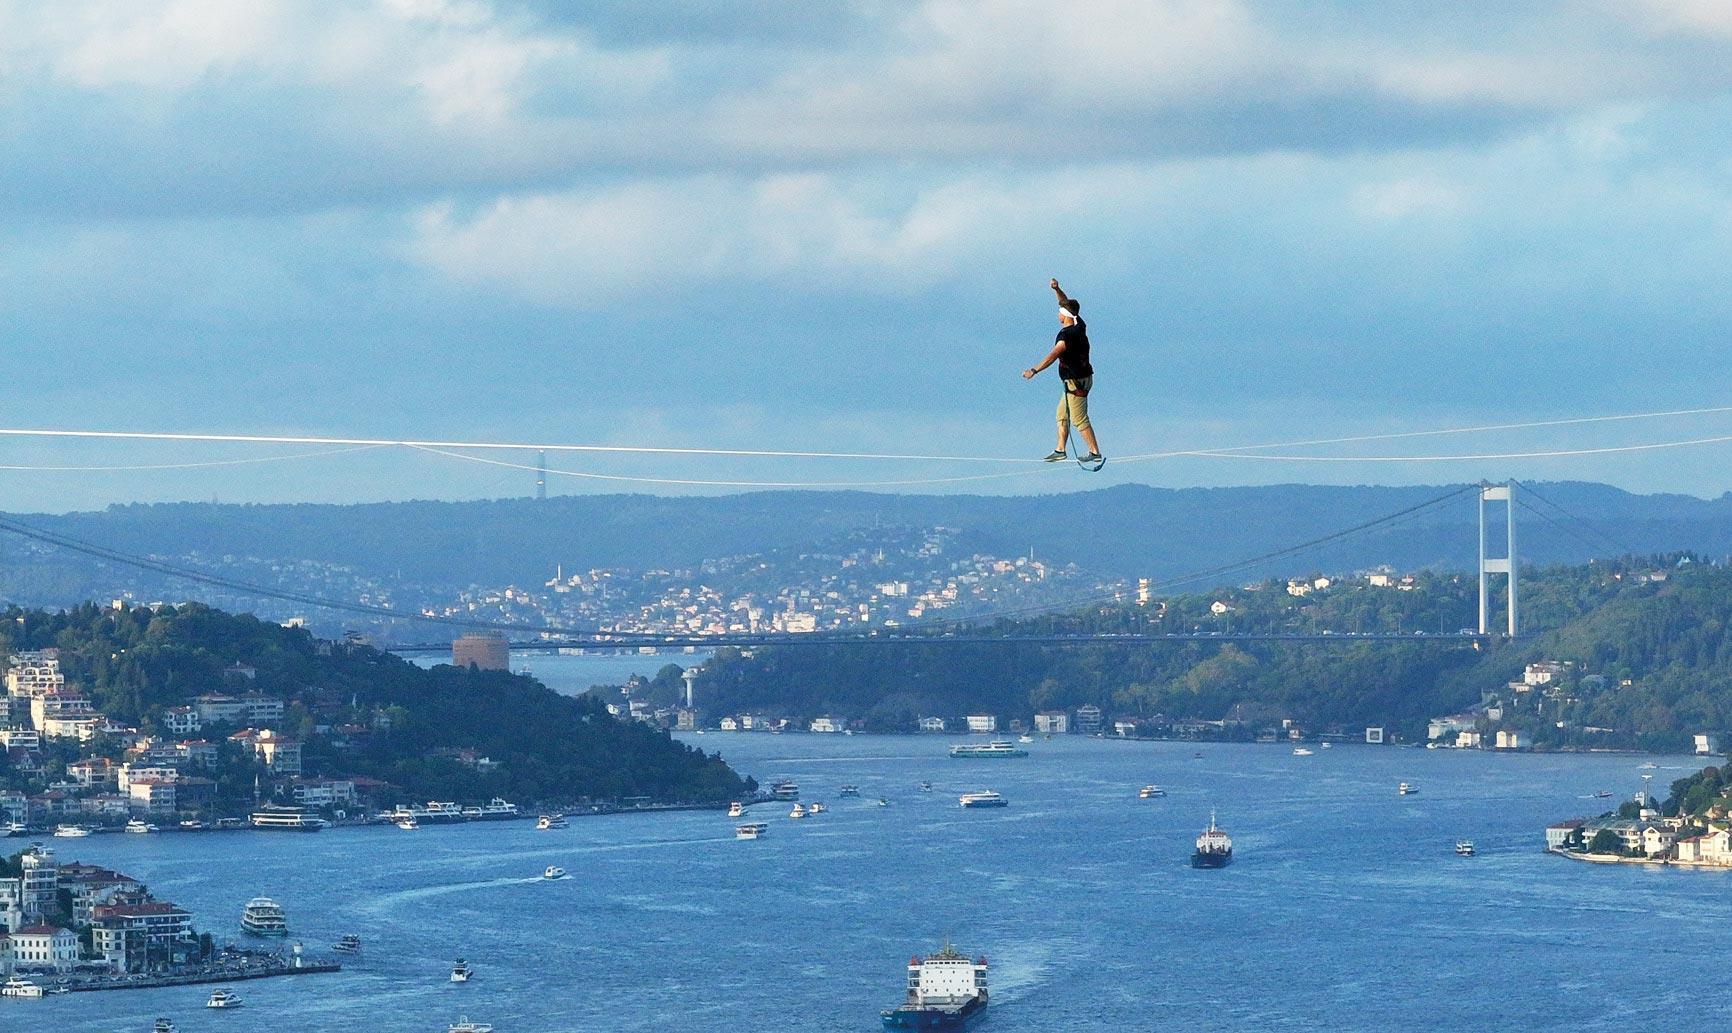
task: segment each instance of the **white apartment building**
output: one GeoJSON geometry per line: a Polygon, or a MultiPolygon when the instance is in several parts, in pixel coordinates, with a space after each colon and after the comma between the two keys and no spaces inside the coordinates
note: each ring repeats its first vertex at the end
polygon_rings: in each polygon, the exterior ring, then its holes
{"type": "Polygon", "coordinates": [[[970,733],[992,733],[997,731],[997,719],[995,715],[985,714],[967,715],[967,725],[970,733]]]}

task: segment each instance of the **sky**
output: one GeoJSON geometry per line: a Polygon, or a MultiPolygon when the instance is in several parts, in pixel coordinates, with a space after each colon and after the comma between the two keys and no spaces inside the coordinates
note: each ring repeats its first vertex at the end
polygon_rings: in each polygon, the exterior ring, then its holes
{"type": "MultiPolygon", "coordinates": [[[[1365,463],[1117,455],[1728,405],[1732,288],[1732,5],[1720,0],[1167,0],[560,3],[555,0],[158,0],[0,2],[0,426],[1038,458],[1052,446],[1056,379],[1021,380],[1057,330],[1050,276],[1083,302],[1098,371],[1091,407],[1109,465],[1099,474],[1039,465],[576,454],[550,459],[553,492],[738,490],[670,481],[865,483],[886,490],[1054,492],[1114,484],[1449,483],[1487,478],[1576,479],[1707,496],[1732,490],[1732,444],[1545,459],[1365,463]]],[[[310,448],[0,439],[0,468],[0,481],[0,510],[61,510],[149,500],[330,501],[527,494],[533,473],[397,448],[304,457],[310,448]]],[[[1573,450],[1732,435],[1732,413],[1302,448],[1347,457],[1573,450]]]]}

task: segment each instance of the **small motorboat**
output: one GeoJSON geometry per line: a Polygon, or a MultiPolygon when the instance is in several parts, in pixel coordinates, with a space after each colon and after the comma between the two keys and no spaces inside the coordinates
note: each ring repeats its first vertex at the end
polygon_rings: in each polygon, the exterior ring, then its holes
{"type": "Polygon", "coordinates": [[[358,954],[361,950],[361,940],[356,934],[343,934],[332,947],[334,951],[346,954],[358,954]]]}
{"type": "Polygon", "coordinates": [[[1598,799],[1607,799],[1612,797],[1613,793],[1608,790],[1600,790],[1593,793],[1593,798],[1598,799]]]}
{"type": "Polygon", "coordinates": [[[919,784],[919,791],[926,793],[934,792],[931,781],[924,781],[919,784]]]}
{"type": "Polygon", "coordinates": [[[408,831],[417,830],[419,827],[418,821],[412,815],[399,818],[393,823],[400,829],[408,831]]]}
{"type": "Polygon", "coordinates": [[[1474,856],[1476,853],[1476,848],[1471,840],[1460,840],[1455,845],[1455,853],[1460,856],[1474,856]]]}
{"type": "Polygon", "coordinates": [[[1294,756],[1313,756],[1315,752],[1308,748],[1300,746],[1302,747],[1296,747],[1291,751],[1294,756]]]}
{"type": "Polygon", "coordinates": [[[471,980],[473,973],[472,967],[462,958],[457,958],[453,966],[450,976],[450,983],[465,983],[471,980]]]}
{"type": "Polygon", "coordinates": [[[476,1022],[464,1017],[448,1026],[448,1033],[492,1033],[494,1028],[491,1024],[476,1022]]]}
{"type": "Polygon", "coordinates": [[[1150,784],[1144,786],[1139,790],[1138,795],[1140,799],[1144,799],[1161,798],[1167,796],[1166,791],[1157,785],[1150,784]]]}
{"type": "Polygon", "coordinates": [[[1026,733],[1019,736],[1018,742],[1025,744],[1035,742],[1032,736],[1026,733]]]}
{"type": "Polygon", "coordinates": [[[839,792],[839,797],[857,797],[860,795],[859,786],[852,784],[847,784],[840,787],[839,792]]]}
{"type": "Polygon", "coordinates": [[[206,1008],[238,1008],[244,1005],[244,1000],[228,988],[219,988],[211,992],[206,1004],[206,1008]]]}
{"type": "Polygon", "coordinates": [[[546,880],[559,880],[567,878],[567,871],[561,867],[554,865],[550,865],[544,869],[542,878],[546,880]]]}
{"type": "Polygon", "coordinates": [[[826,812],[828,808],[821,802],[814,801],[808,806],[807,811],[809,815],[814,815],[826,812]]]}
{"type": "Polygon", "coordinates": [[[728,818],[737,818],[744,815],[745,809],[742,803],[738,801],[730,802],[728,813],[728,818]]]}
{"type": "Polygon", "coordinates": [[[749,823],[736,826],[736,839],[753,840],[761,838],[768,832],[769,826],[765,823],[749,823]]]}
{"type": "Polygon", "coordinates": [[[1398,794],[1403,796],[1415,794],[1419,791],[1416,784],[1405,782],[1401,782],[1398,786],[1398,794]]]}
{"type": "Polygon", "coordinates": [[[566,828],[568,824],[563,814],[551,814],[538,817],[536,826],[538,830],[549,830],[566,828]]]}
{"type": "Polygon", "coordinates": [[[152,1029],[152,1033],[177,1033],[177,1028],[173,1022],[168,1017],[160,1017],[156,1019],[152,1029]]]}
{"type": "Polygon", "coordinates": [[[891,804],[887,797],[880,797],[877,802],[877,805],[881,807],[887,807],[891,804]]]}
{"type": "Polygon", "coordinates": [[[1325,741],[1320,744],[1320,748],[1326,750],[1331,749],[1333,744],[1327,741],[1325,741]]]}
{"type": "Polygon", "coordinates": [[[795,819],[801,819],[806,817],[808,813],[807,809],[803,804],[796,802],[789,814],[789,817],[795,819]]]}

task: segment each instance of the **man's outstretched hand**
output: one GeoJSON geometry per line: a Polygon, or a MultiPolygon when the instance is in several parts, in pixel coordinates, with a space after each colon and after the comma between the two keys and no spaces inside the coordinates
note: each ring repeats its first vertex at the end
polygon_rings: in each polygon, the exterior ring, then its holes
{"type": "Polygon", "coordinates": [[[1060,290],[1059,282],[1054,278],[1050,280],[1050,288],[1056,291],[1060,290]]]}

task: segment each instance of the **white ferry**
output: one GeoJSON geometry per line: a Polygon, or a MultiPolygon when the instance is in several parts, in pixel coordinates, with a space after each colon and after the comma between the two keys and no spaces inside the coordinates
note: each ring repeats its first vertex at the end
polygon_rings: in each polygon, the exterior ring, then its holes
{"type": "Polygon", "coordinates": [[[1008,806],[1008,800],[995,791],[988,790],[963,794],[959,798],[959,805],[964,808],[992,808],[1008,806]]]}
{"type": "Polygon", "coordinates": [[[225,1009],[242,1007],[244,1003],[243,999],[232,991],[226,988],[219,988],[211,992],[206,1004],[206,1008],[221,1008],[225,1009]]]}
{"type": "Polygon", "coordinates": [[[1149,784],[1140,789],[1138,795],[1140,799],[1144,799],[1161,798],[1167,795],[1166,791],[1157,785],[1149,784]]]}
{"type": "Polygon", "coordinates": [[[450,982],[455,983],[466,983],[473,977],[473,969],[463,958],[457,958],[451,971],[450,982]]]}
{"type": "Polygon", "coordinates": [[[147,823],[138,819],[131,819],[126,824],[123,830],[127,833],[138,834],[144,834],[155,833],[160,831],[159,827],[154,824],[147,823]]]}
{"type": "Polygon", "coordinates": [[[799,795],[799,785],[790,779],[782,779],[772,785],[770,791],[775,800],[790,801],[798,799],[799,795]]]}
{"type": "Polygon", "coordinates": [[[730,803],[727,815],[730,818],[737,818],[743,816],[745,812],[743,804],[739,801],[735,801],[730,803]]]}
{"type": "Polygon", "coordinates": [[[852,784],[845,784],[839,788],[839,797],[857,797],[860,795],[859,786],[852,784]]]}
{"type": "Polygon", "coordinates": [[[804,805],[796,802],[789,815],[790,818],[797,819],[805,818],[808,812],[804,805]]]}
{"type": "Polygon", "coordinates": [[[769,827],[767,823],[747,823],[736,826],[736,839],[757,839],[767,834],[769,827]]]}
{"type": "Polygon", "coordinates": [[[472,1021],[463,1016],[459,1021],[448,1026],[448,1033],[493,1033],[494,1028],[491,1024],[472,1021]]]}
{"type": "Polygon", "coordinates": [[[1418,793],[1418,785],[1406,782],[1401,782],[1398,786],[1398,794],[1403,796],[1418,793]]]}
{"type": "Polygon", "coordinates": [[[312,832],[323,830],[328,823],[323,819],[308,814],[304,808],[290,806],[266,805],[250,815],[248,820],[253,828],[263,830],[312,832]]]}
{"type": "Polygon", "coordinates": [[[1006,740],[996,740],[985,744],[961,744],[950,747],[950,757],[958,759],[991,759],[1028,757],[1028,751],[1017,748],[1015,744],[1006,740]]]}
{"type": "MultiPolygon", "coordinates": [[[[502,798],[495,797],[479,808],[479,820],[501,820],[514,819],[520,816],[519,808],[514,804],[507,801],[502,798]]],[[[468,814],[467,808],[464,814],[468,814]]]]}
{"type": "Polygon", "coordinates": [[[551,865],[544,869],[543,880],[559,880],[567,878],[567,871],[561,867],[555,865],[551,865]]]}
{"type": "Polygon", "coordinates": [[[244,909],[240,923],[242,930],[252,935],[265,936],[286,936],[288,931],[285,912],[281,906],[272,899],[261,896],[248,901],[244,909]]]}
{"type": "Polygon", "coordinates": [[[565,828],[569,825],[563,815],[559,814],[540,815],[536,826],[538,830],[548,830],[565,828]]]}
{"type": "Polygon", "coordinates": [[[0,997],[31,998],[41,998],[44,994],[43,988],[30,980],[17,976],[13,976],[0,985],[0,997]]]}

